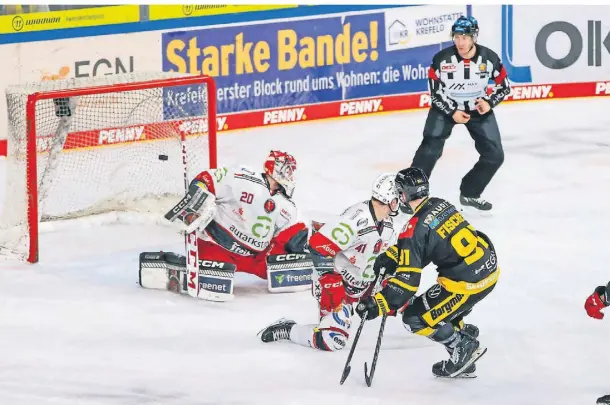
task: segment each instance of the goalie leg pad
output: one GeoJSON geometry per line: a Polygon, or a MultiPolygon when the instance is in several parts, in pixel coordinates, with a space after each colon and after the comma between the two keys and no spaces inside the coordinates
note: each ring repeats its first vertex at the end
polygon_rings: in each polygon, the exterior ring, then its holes
{"type": "Polygon", "coordinates": [[[200,260],[199,265],[199,277],[200,289],[198,297],[205,300],[221,302],[228,301],[233,299],[234,276],[237,269],[236,265],[226,262],[211,260],[200,260]]]}
{"type": "MultiPolygon", "coordinates": [[[[139,258],[139,283],[143,288],[169,290],[178,293],[187,293],[186,258],[185,256],[169,252],[142,252],[139,258]]],[[[281,254],[267,256],[268,289],[271,293],[304,291],[311,290],[313,269],[310,254],[281,254]]],[[[234,264],[218,260],[211,260],[201,259],[199,263],[198,277],[200,290],[197,298],[213,301],[227,301],[233,299],[234,276],[238,267],[234,264]]]]}
{"type": "Polygon", "coordinates": [[[273,293],[294,292],[311,290],[312,284],[312,279],[313,265],[310,254],[306,253],[288,254],[271,255],[267,256],[267,273],[268,287],[269,291],[273,293]]]}
{"type": "MultiPolygon", "coordinates": [[[[144,252],[140,254],[139,284],[144,288],[170,291],[181,294],[188,294],[186,267],[186,257],[172,252],[144,252]]],[[[200,286],[198,298],[213,301],[227,301],[233,299],[234,274],[236,270],[236,266],[230,263],[212,260],[199,260],[199,282],[200,286]]]]}
{"type": "Polygon", "coordinates": [[[142,252],[139,257],[139,284],[144,288],[151,289],[168,290],[177,293],[181,293],[186,292],[186,257],[184,256],[169,252],[142,252]]]}

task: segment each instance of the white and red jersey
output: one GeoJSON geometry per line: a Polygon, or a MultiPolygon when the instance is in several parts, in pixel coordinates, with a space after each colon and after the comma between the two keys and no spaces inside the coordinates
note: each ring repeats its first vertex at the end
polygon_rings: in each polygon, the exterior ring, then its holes
{"type": "Polygon", "coordinates": [[[384,252],[397,241],[400,233],[405,230],[410,216],[402,213],[379,222],[376,221],[371,200],[353,205],[334,220],[326,223],[310,238],[310,246],[323,256],[334,256],[334,270],[342,276],[347,295],[355,300],[360,297],[375,278],[373,266],[378,255],[384,252]]]}
{"type": "Polygon", "coordinates": [[[216,196],[217,211],[216,216],[204,230],[200,230],[199,235],[201,239],[213,242],[234,253],[244,256],[254,255],[268,248],[271,241],[277,234],[293,225],[297,222],[297,210],[295,204],[281,193],[270,194],[267,181],[262,173],[258,173],[244,166],[233,168],[225,167],[203,171],[196,178],[204,183],[209,191],[216,196]]]}

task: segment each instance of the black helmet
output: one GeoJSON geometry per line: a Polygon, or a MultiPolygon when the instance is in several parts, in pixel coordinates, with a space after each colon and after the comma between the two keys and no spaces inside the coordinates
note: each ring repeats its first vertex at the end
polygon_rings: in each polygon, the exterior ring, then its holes
{"type": "Polygon", "coordinates": [[[478,35],[479,30],[478,21],[473,17],[461,16],[453,23],[451,30],[452,37],[457,34],[464,35],[468,35],[472,36],[476,38],[478,35]]]}
{"type": "Polygon", "coordinates": [[[410,201],[428,197],[429,195],[429,182],[427,176],[423,170],[415,167],[411,167],[402,170],[397,173],[395,182],[400,196],[401,203],[406,204],[410,201]]]}

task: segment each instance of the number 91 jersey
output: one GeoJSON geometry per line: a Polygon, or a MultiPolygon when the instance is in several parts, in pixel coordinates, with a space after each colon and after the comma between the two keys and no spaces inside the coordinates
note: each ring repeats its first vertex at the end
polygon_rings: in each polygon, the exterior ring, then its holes
{"type": "Polygon", "coordinates": [[[374,280],[375,276],[373,267],[377,256],[386,251],[386,249],[396,243],[398,236],[409,220],[409,216],[401,213],[397,216],[378,222],[376,221],[371,201],[365,201],[354,205],[343,212],[337,219],[328,222],[320,228],[318,237],[311,239],[317,241],[311,246],[321,253],[327,253],[334,256],[334,270],[342,276],[346,290],[347,295],[354,299],[359,298],[374,280]]]}
{"type": "Polygon", "coordinates": [[[418,206],[405,231],[400,236],[396,247],[391,247],[385,255],[394,258],[395,276],[405,289],[414,293],[418,290],[422,269],[431,263],[436,264],[439,275],[437,282],[448,291],[457,294],[476,294],[494,285],[498,278],[496,253],[490,239],[482,232],[475,229],[462,215],[454,205],[443,199],[430,197],[418,206]]]}
{"type": "Polygon", "coordinates": [[[205,231],[198,234],[201,239],[214,242],[234,253],[244,256],[248,256],[256,254],[267,249],[272,239],[280,232],[296,223],[297,217],[297,211],[294,203],[279,192],[271,196],[265,176],[243,166],[235,168],[222,168],[206,170],[198,175],[197,179],[205,183],[208,190],[216,196],[217,212],[213,221],[206,227],[205,231]]]}

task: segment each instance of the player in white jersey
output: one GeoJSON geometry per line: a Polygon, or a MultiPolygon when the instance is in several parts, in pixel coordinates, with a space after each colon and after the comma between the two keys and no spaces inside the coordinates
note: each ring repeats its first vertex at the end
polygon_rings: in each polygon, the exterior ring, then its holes
{"type": "Polygon", "coordinates": [[[199,258],[234,263],[237,267],[237,271],[253,274],[263,279],[267,279],[267,269],[266,256],[293,252],[285,246],[295,236],[300,240],[303,248],[306,241],[307,229],[304,223],[297,221],[297,209],[291,198],[294,193],[296,164],[294,157],[284,152],[272,151],[264,165],[264,173],[258,173],[246,167],[222,168],[204,171],[196,177],[215,198],[217,210],[213,220],[199,232],[199,258]]]}
{"type": "Polygon", "coordinates": [[[302,291],[311,287],[311,261],[308,254],[303,254],[307,243],[308,229],[304,223],[297,220],[297,208],[291,199],[295,188],[296,161],[292,155],[279,151],[271,151],[264,165],[264,172],[260,173],[243,166],[230,168],[224,167],[203,171],[193,179],[184,198],[165,215],[166,219],[179,225],[190,236],[197,230],[196,251],[193,244],[186,247],[189,257],[197,256],[198,273],[186,270],[187,264],[193,262],[183,255],[166,252],[145,252],[140,255],[140,285],[146,288],[165,289],[215,301],[225,301],[233,298],[233,279],[235,271],[249,273],[268,280],[270,292],[302,291]]]}
{"type": "Polygon", "coordinates": [[[376,257],[396,242],[401,231],[406,227],[408,216],[399,212],[399,198],[395,183],[395,173],[386,173],[379,176],[373,184],[371,199],[354,205],[345,210],[338,218],[323,225],[309,240],[309,248],[315,268],[314,274],[313,293],[319,303],[319,325],[300,325],[291,320],[281,319],[260,332],[261,340],[265,342],[288,340],[294,343],[326,351],[334,351],[342,349],[346,344],[351,323],[352,305],[362,297],[370,294],[376,278],[373,268],[376,257]]]}

